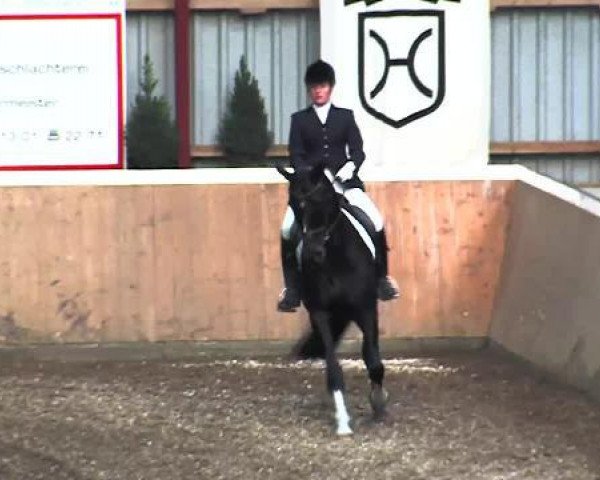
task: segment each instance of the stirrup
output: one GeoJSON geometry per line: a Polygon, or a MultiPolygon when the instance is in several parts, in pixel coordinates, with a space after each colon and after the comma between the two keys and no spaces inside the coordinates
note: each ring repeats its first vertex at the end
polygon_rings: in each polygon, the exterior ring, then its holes
{"type": "Polygon", "coordinates": [[[281,312],[292,313],[296,311],[296,309],[300,307],[300,297],[298,293],[293,289],[288,288],[284,288],[279,296],[279,300],[277,304],[277,310],[281,312]]]}
{"type": "Polygon", "coordinates": [[[378,290],[378,299],[382,301],[387,301],[395,299],[399,297],[399,289],[395,281],[392,277],[388,276],[384,276],[379,279],[378,290]]]}

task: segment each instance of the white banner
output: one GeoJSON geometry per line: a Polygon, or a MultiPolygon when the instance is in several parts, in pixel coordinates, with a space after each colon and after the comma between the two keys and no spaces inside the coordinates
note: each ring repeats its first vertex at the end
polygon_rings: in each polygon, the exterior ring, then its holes
{"type": "Polygon", "coordinates": [[[123,130],[125,117],[123,40],[125,4],[124,0],[1,0],[0,5],[0,44],[11,48],[0,48],[0,169],[101,168],[118,168],[123,166],[124,151],[123,130]]]}
{"type": "Polygon", "coordinates": [[[440,0],[436,2],[416,0],[321,0],[321,56],[335,68],[337,83],[332,101],[339,106],[353,109],[365,142],[366,161],[362,170],[383,166],[391,168],[402,165],[436,168],[442,166],[479,166],[487,163],[489,154],[490,82],[490,16],[488,0],[440,0]]]}

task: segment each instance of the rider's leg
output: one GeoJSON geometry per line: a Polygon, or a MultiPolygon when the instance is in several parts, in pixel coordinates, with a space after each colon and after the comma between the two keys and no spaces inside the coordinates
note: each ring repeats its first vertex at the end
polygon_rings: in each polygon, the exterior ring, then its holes
{"type": "Polygon", "coordinates": [[[353,205],[358,207],[366,213],[373,223],[376,231],[375,238],[375,245],[377,252],[377,261],[379,277],[378,294],[380,300],[390,300],[399,296],[399,292],[395,282],[388,274],[388,246],[385,233],[383,217],[374,203],[363,190],[355,187],[344,192],[345,198],[353,205]]]}
{"type": "Polygon", "coordinates": [[[373,223],[376,231],[379,232],[384,229],[384,221],[383,217],[374,203],[362,189],[358,188],[353,188],[344,191],[344,196],[349,202],[351,204],[358,207],[367,214],[373,223]]]}
{"type": "Polygon", "coordinates": [[[300,277],[296,253],[297,243],[294,238],[293,233],[295,221],[295,217],[292,209],[288,205],[281,229],[281,258],[285,287],[280,295],[277,306],[278,310],[284,312],[294,312],[300,305],[300,277]]]}

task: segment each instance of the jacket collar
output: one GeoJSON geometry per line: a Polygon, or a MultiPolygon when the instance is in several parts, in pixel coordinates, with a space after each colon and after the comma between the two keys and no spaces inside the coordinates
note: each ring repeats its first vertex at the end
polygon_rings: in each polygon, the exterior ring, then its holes
{"type": "Polygon", "coordinates": [[[321,122],[321,123],[325,124],[326,122],[332,106],[331,102],[327,102],[326,104],[319,106],[313,104],[313,108],[317,114],[321,122]]]}
{"type": "MultiPolygon", "coordinates": [[[[312,111],[314,111],[314,104],[311,104],[305,108],[304,111],[309,113],[312,111]]],[[[330,109],[333,110],[338,108],[332,102],[331,105],[330,109]]]]}
{"type": "MultiPolygon", "coordinates": [[[[320,125],[323,125],[320,120],[315,108],[313,104],[311,104],[304,110],[307,114],[311,115],[314,120],[320,125]]],[[[331,119],[334,112],[337,108],[333,103],[331,103],[327,118],[326,119],[326,123],[331,119]]]]}

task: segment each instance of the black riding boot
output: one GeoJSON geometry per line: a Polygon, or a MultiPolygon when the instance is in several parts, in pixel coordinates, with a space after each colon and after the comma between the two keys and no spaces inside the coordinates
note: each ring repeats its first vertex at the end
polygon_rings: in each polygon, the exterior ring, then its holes
{"type": "Polygon", "coordinates": [[[375,234],[378,275],[378,298],[383,301],[387,301],[399,297],[399,291],[395,281],[388,275],[388,250],[389,250],[384,229],[383,229],[375,234]]]}
{"type": "Polygon", "coordinates": [[[283,312],[294,312],[300,305],[300,292],[301,288],[300,275],[296,254],[297,243],[292,240],[288,240],[281,238],[281,258],[285,287],[280,296],[277,306],[277,310],[283,312]]]}

